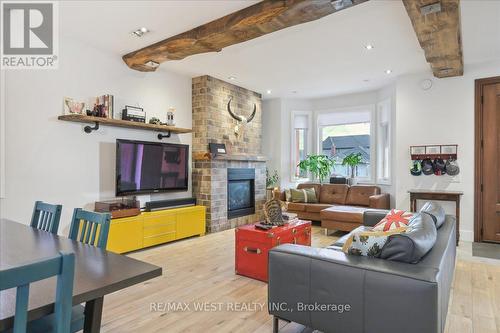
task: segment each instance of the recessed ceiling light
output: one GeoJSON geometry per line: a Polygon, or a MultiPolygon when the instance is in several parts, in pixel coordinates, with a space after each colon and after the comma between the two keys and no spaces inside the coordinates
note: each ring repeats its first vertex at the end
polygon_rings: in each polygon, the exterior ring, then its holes
{"type": "Polygon", "coordinates": [[[371,44],[366,44],[365,47],[367,50],[371,50],[375,47],[371,44]]]}
{"type": "Polygon", "coordinates": [[[351,0],[331,0],[330,3],[334,6],[335,10],[341,10],[349,6],[351,6],[353,5],[353,1],[351,0]]]}
{"type": "Polygon", "coordinates": [[[160,64],[157,62],[150,60],[151,61],[147,61],[144,65],[151,68],[155,68],[159,67],[160,64]]]}
{"type": "Polygon", "coordinates": [[[273,92],[270,90],[265,91],[268,93],[266,94],[271,94],[273,92]]]}
{"type": "Polygon", "coordinates": [[[392,72],[392,70],[390,69],[388,69],[386,70],[385,71],[386,74],[391,74],[392,72]]]}
{"type": "Polygon", "coordinates": [[[131,34],[136,37],[142,37],[147,33],[149,32],[149,29],[145,27],[141,27],[132,32],[131,34]]]}
{"type": "Polygon", "coordinates": [[[236,77],[234,76],[229,76],[228,79],[231,80],[236,80],[236,77]]]}

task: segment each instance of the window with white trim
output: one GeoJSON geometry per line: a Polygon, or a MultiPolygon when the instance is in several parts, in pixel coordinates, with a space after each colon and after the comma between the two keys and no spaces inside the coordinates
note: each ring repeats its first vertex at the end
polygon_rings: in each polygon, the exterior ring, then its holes
{"type": "Polygon", "coordinates": [[[311,112],[307,111],[293,111],[291,117],[292,124],[291,131],[291,179],[293,182],[300,181],[305,181],[309,179],[309,175],[298,168],[298,163],[306,158],[311,152],[311,125],[312,121],[311,112]]]}
{"type": "Polygon", "coordinates": [[[360,182],[373,182],[373,171],[374,167],[372,160],[375,139],[372,126],[373,110],[372,106],[361,107],[327,112],[320,112],[317,117],[318,127],[318,153],[326,155],[335,160],[335,166],[331,176],[351,177],[353,171],[356,179],[360,182]],[[362,162],[353,169],[346,165],[342,165],[343,159],[351,154],[356,154],[360,156],[362,162]]]}
{"type": "Polygon", "coordinates": [[[377,103],[377,176],[377,183],[384,184],[390,184],[391,178],[390,176],[391,170],[391,101],[392,100],[388,99],[377,103]]]}

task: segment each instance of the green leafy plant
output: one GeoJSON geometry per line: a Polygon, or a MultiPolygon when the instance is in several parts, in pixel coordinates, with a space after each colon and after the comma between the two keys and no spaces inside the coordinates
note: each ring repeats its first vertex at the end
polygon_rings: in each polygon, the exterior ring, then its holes
{"type": "Polygon", "coordinates": [[[266,167],[266,186],[267,188],[271,188],[275,186],[279,182],[280,178],[278,173],[275,169],[272,173],[272,175],[266,167]]]}
{"type": "Polygon", "coordinates": [[[352,153],[348,155],[343,159],[342,164],[343,166],[348,165],[351,169],[351,178],[354,178],[355,176],[355,170],[358,164],[359,165],[362,161],[362,154],[360,153],[352,153]]]}
{"type": "Polygon", "coordinates": [[[308,155],[305,159],[299,162],[298,166],[301,171],[309,172],[317,179],[322,183],[327,177],[329,177],[334,167],[334,160],[326,155],[308,155]]]}

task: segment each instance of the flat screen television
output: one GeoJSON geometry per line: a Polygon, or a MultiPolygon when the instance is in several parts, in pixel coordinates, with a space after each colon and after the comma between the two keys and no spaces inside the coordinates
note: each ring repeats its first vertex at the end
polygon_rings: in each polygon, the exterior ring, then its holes
{"type": "Polygon", "coordinates": [[[121,196],[137,194],[155,193],[171,191],[179,191],[188,189],[188,178],[189,146],[181,144],[160,143],[117,139],[116,145],[116,195],[121,196]]]}

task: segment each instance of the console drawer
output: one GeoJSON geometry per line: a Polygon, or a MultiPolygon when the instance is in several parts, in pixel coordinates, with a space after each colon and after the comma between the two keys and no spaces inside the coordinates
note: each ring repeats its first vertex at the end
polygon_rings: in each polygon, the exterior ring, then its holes
{"type": "Polygon", "coordinates": [[[147,237],[161,235],[166,233],[173,232],[175,233],[176,229],[176,223],[175,221],[173,222],[160,222],[153,224],[149,226],[144,225],[143,233],[144,237],[147,237]]]}
{"type": "Polygon", "coordinates": [[[172,241],[176,239],[175,234],[175,230],[170,232],[166,232],[162,234],[157,234],[154,236],[150,236],[146,237],[146,235],[143,240],[143,246],[145,247],[152,246],[167,242],[172,241]]]}

